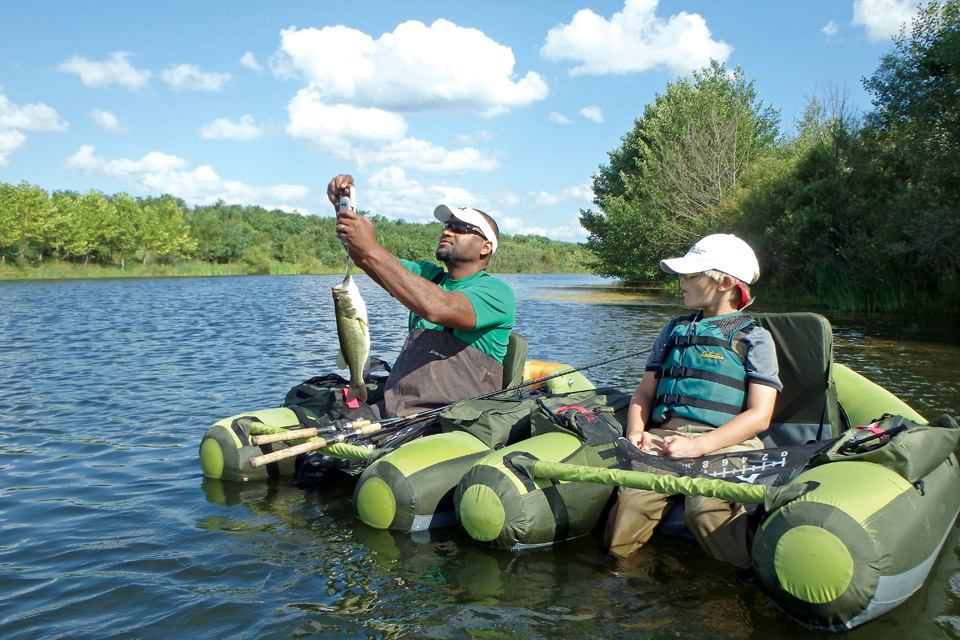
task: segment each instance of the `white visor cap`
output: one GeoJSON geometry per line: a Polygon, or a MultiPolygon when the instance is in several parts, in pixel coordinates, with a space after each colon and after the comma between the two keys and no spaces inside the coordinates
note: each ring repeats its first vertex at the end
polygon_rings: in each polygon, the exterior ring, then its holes
{"type": "Polygon", "coordinates": [[[435,218],[441,222],[446,222],[453,217],[479,228],[485,239],[492,243],[492,247],[491,254],[495,253],[498,246],[497,238],[491,226],[482,213],[477,210],[467,207],[463,207],[456,209],[452,209],[446,205],[442,204],[436,207],[434,213],[435,218]]]}
{"type": "Polygon", "coordinates": [[[748,244],[738,237],[730,234],[713,234],[705,237],[698,241],[683,257],[661,260],[660,265],[665,272],[676,274],[686,274],[699,273],[709,270],[716,270],[729,275],[747,284],[753,284],[759,276],[759,265],[754,252],[748,244]]]}

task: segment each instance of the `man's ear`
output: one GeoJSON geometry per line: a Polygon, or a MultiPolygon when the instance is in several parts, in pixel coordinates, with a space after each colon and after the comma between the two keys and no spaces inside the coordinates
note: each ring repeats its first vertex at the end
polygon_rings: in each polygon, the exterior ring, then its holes
{"type": "Polygon", "coordinates": [[[492,257],[492,250],[493,246],[492,242],[488,240],[484,240],[483,244],[480,251],[480,257],[481,259],[485,257],[489,258],[492,257]]]}

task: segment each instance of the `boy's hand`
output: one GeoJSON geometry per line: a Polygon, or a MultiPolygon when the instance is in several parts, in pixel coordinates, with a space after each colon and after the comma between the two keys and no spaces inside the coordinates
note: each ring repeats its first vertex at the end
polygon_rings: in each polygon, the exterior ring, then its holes
{"type": "Polygon", "coordinates": [[[688,438],[681,435],[670,435],[663,438],[662,451],[668,457],[680,458],[683,457],[699,457],[705,454],[702,450],[699,442],[699,438],[688,438]]]}

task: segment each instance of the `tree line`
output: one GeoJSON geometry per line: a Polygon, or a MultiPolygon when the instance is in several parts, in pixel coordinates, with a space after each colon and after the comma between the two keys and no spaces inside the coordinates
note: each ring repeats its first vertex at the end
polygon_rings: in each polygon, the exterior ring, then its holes
{"type": "MultiPolygon", "coordinates": [[[[245,273],[330,273],[343,269],[345,253],[335,234],[335,218],[306,215],[222,202],[188,208],[182,200],[169,196],[134,198],[124,193],[108,195],[92,190],[82,194],[70,191],[56,191],[50,194],[38,186],[24,182],[17,185],[0,183],[0,264],[28,267],[54,261],[125,268],[128,260],[169,264],[190,259],[215,264],[239,265],[245,273]]],[[[586,250],[576,244],[551,240],[540,236],[502,234],[500,246],[489,267],[496,272],[576,272],[585,270],[586,250]]],[[[397,257],[415,260],[433,260],[441,228],[440,223],[418,224],[372,215],[378,238],[385,248],[397,257]]]]}
{"type": "Polygon", "coordinates": [[[628,280],[662,279],[658,260],[669,255],[680,255],[698,238],[710,233],[736,233],[755,247],[761,263],[763,290],[781,299],[845,309],[906,311],[921,308],[960,311],[960,34],[960,0],[928,3],[898,38],[864,86],[872,96],[872,110],[865,114],[852,113],[843,91],[835,88],[811,100],[793,135],[781,133],[779,112],[759,100],[752,81],[738,68],[731,72],[718,62],[672,83],[646,109],[594,177],[595,209],[581,211],[581,223],[589,232],[590,264],[598,273],[628,280]]]}

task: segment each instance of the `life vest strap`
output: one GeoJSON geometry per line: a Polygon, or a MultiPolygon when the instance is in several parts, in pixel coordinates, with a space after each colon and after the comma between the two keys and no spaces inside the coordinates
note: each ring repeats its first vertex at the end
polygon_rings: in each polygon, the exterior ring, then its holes
{"type": "Polygon", "coordinates": [[[665,378],[697,378],[731,387],[741,391],[746,391],[747,383],[743,380],[717,373],[689,367],[677,366],[669,367],[658,369],[655,374],[656,379],[665,378]]]}
{"type": "Polygon", "coordinates": [[[668,411],[670,406],[674,406],[679,405],[704,409],[732,415],[737,415],[744,411],[746,406],[740,406],[709,400],[676,394],[661,394],[655,398],[655,406],[666,406],[668,411]]]}

